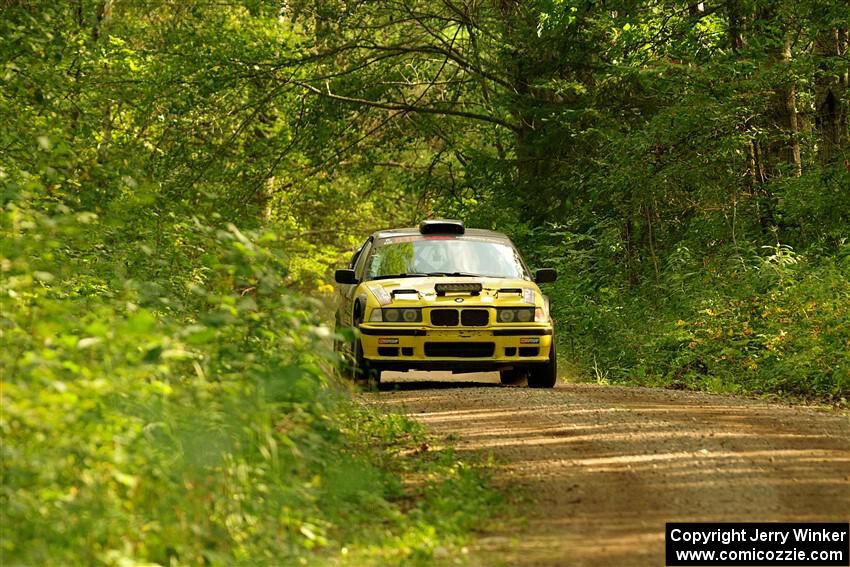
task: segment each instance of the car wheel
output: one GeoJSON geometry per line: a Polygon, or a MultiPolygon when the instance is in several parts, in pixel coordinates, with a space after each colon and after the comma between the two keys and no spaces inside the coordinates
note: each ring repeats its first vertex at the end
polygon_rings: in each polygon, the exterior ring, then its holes
{"type": "Polygon", "coordinates": [[[556,348],[553,337],[552,344],[550,348],[550,354],[548,363],[540,366],[532,367],[529,372],[528,379],[528,386],[531,388],[553,388],[557,381],[557,367],[556,348]]]}
{"type": "Polygon", "coordinates": [[[337,370],[341,378],[348,380],[354,380],[354,364],[352,359],[353,347],[353,343],[344,340],[340,335],[340,324],[336,323],[334,331],[335,337],[333,343],[333,349],[337,359],[337,370]]]}
{"type": "Polygon", "coordinates": [[[359,339],[355,339],[354,344],[354,363],[353,374],[356,381],[362,382],[367,385],[376,384],[380,384],[380,371],[374,368],[363,355],[362,344],[359,339]]]}
{"type": "MultiPolygon", "coordinates": [[[[368,385],[380,382],[380,372],[375,369],[363,355],[362,343],[356,335],[351,347],[352,359],[351,374],[354,380],[368,385]]],[[[359,305],[355,305],[354,318],[353,316],[354,327],[359,329],[362,322],[363,310],[359,308],[359,305]]]]}
{"type": "Polygon", "coordinates": [[[354,365],[351,360],[350,356],[341,350],[338,352],[339,358],[338,367],[339,375],[346,380],[354,380],[354,365]]]}
{"type": "MultiPolygon", "coordinates": [[[[345,379],[352,379],[351,370],[351,366],[349,363],[344,350],[344,342],[336,337],[333,342],[333,350],[337,358],[337,365],[336,367],[340,376],[345,379]]],[[[335,335],[338,335],[336,328],[335,329],[335,335]]]]}
{"type": "Polygon", "coordinates": [[[500,380],[502,384],[507,385],[514,385],[520,382],[527,374],[527,370],[523,369],[515,368],[503,370],[500,371],[500,380]]]}

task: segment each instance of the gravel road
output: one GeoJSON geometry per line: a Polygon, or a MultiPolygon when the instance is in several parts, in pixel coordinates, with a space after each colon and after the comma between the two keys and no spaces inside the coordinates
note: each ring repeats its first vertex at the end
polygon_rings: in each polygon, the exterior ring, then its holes
{"type": "Polygon", "coordinates": [[[518,487],[532,498],[521,507],[524,519],[506,518],[498,529],[485,531],[471,550],[474,565],[664,565],[664,522],[680,521],[709,522],[850,521],[850,421],[847,414],[734,397],[655,389],[561,384],[551,391],[498,386],[498,374],[464,375],[475,383],[420,382],[425,375],[384,374],[384,391],[362,394],[362,400],[390,411],[406,413],[425,424],[438,435],[458,435],[457,451],[494,456],[499,465],[494,476],[497,485],[509,492],[518,487]]]}

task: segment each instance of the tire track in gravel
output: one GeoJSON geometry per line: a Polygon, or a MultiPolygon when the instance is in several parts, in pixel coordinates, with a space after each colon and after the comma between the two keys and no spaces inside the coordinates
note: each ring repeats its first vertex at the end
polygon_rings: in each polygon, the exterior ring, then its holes
{"type": "Polygon", "coordinates": [[[484,533],[471,550],[474,562],[484,565],[662,565],[664,561],[664,523],[675,521],[714,522],[850,521],[850,420],[848,414],[735,397],[655,389],[588,385],[562,385],[548,391],[498,386],[498,375],[477,375],[473,377],[488,383],[462,387],[439,387],[426,383],[404,383],[411,378],[398,374],[384,377],[403,389],[361,394],[364,401],[388,411],[407,413],[440,435],[458,435],[457,451],[486,456],[490,452],[500,464],[493,475],[497,486],[508,493],[519,488],[532,499],[520,512],[524,518],[503,518],[499,530],[484,533]]]}

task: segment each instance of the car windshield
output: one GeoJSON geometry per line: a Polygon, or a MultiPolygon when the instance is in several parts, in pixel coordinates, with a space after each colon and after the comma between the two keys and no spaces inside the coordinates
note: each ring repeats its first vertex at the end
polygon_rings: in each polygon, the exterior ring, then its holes
{"type": "Polygon", "coordinates": [[[377,247],[370,259],[366,274],[367,279],[409,275],[468,275],[518,279],[527,278],[527,273],[517,251],[509,244],[493,240],[447,237],[401,237],[387,239],[382,245],[377,247]]]}

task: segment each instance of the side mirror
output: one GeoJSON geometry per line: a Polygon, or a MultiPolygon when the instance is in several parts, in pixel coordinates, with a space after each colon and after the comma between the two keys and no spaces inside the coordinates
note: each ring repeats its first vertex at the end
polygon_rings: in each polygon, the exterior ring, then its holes
{"type": "Polygon", "coordinates": [[[355,284],[359,283],[354,270],[350,269],[339,269],[335,271],[335,282],[342,284],[355,284]]]}
{"type": "Polygon", "coordinates": [[[556,281],[557,277],[557,270],[550,268],[541,268],[536,271],[535,278],[535,283],[550,283],[556,281]]]}

